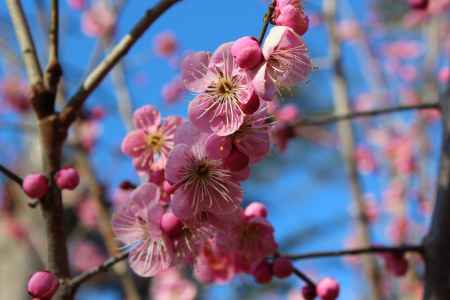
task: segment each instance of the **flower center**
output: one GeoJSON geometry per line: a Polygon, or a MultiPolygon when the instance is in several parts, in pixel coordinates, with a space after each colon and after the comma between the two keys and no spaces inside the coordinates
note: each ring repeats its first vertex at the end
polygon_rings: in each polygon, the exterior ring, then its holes
{"type": "Polygon", "coordinates": [[[151,147],[154,151],[159,152],[160,152],[165,142],[164,138],[161,133],[157,132],[156,133],[152,133],[147,135],[147,145],[151,147]]]}
{"type": "Polygon", "coordinates": [[[217,90],[219,94],[226,95],[231,95],[233,92],[234,86],[233,82],[226,78],[223,78],[219,79],[217,90]]]}

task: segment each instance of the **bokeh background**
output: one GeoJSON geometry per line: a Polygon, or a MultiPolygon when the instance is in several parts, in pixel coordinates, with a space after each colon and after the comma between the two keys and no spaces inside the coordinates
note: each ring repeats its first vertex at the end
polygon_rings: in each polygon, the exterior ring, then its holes
{"type": "MultiPolygon", "coordinates": [[[[139,181],[130,160],[120,153],[120,144],[127,131],[123,118],[118,112],[118,105],[124,97],[129,98],[133,109],[146,104],[154,104],[165,116],[174,114],[185,116],[192,95],[185,93],[174,103],[168,103],[162,94],[163,87],[179,75],[178,62],[187,52],[202,50],[212,51],[221,44],[246,35],[259,35],[268,3],[260,0],[185,0],[170,10],[156,22],[125,58],[121,66],[122,78],[107,78],[88,101],[87,112],[103,109],[104,117],[97,120],[87,119],[78,126],[79,134],[91,138],[87,163],[100,186],[103,204],[110,211],[117,188],[123,180],[139,181]],[[169,59],[155,53],[155,37],[169,31],[176,37],[177,53],[169,59]]],[[[448,83],[450,44],[448,21],[448,7],[419,15],[410,9],[406,1],[368,0],[338,0],[337,5],[337,24],[342,43],[342,58],[352,110],[364,110],[437,100],[439,93],[448,83]]],[[[245,202],[258,201],[265,203],[282,252],[292,254],[321,250],[334,250],[358,245],[355,235],[355,213],[345,163],[341,156],[336,126],[332,125],[300,128],[297,137],[291,140],[285,152],[273,148],[270,155],[252,170],[252,178],[244,183],[245,202]]],[[[433,200],[440,142],[439,115],[431,111],[411,111],[352,121],[360,177],[368,208],[372,217],[370,226],[372,244],[414,243],[420,241],[426,231],[433,200]],[[409,149],[399,151],[406,144],[409,149]]],[[[0,299],[27,299],[24,286],[28,275],[40,265],[36,257],[44,254],[40,215],[38,210],[26,208],[24,196],[0,177],[0,202],[3,212],[0,218],[0,299]]],[[[311,118],[330,115],[334,112],[332,84],[334,73],[329,57],[329,35],[322,13],[322,0],[305,0],[304,5],[310,20],[310,28],[304,38],[316,67],[308,81],[294,89],[286,91],[280,97],[281,105],[293,104],[299,109],[301,117],[311,118]]],[[[65,94],[71,95],[91,68],[108,52],[111,41],[87,36],[81,28],[82,11],[74,9],[61,0],[61,53],[65,94]]],[[[71,257],[75,269],[88,266],[108,255],[98,232],[98,218],[89,181],[79,192],[65,194],[70,238],[71,257]],[[93,248],[84,252],[75,250],[87,240],[93,248]],[[81,214],[84,218],[80,223],[77,219],[81,214]]],[[[39,152],[31,113],[15,111],[4,100],[0,105],[0,162],[23,174],[38,169],[39,152]]],[[[250,276],[240,276],[225,285],[198,286],[198,299],[300,299],[297,294],[302,285],[297,278],[277,280],[266,286],[257,285],[250,276]]],[[[342,287],[341,300],[369,299],[367,280],[357,259],[328,258],[319,260],[300,261],[295,264],[316,279],[326,276],[337,277],[342,287]]],[[[3,0],[0,6],[0,81],[13,77],[25,79],[17,43],[5,5],[3,0]]],[[[405,278],[397,279],[383,270],[382,260],[377,259],[387,299],[419,299],[422,266],[413,259],[410,274],[405,278]]],[[[39,51],[41,62],[45,62],[48,0],[23,1],[39,51]]],[[[115,276],[105,275],[82,288],[77,299],[122,300],[122,292],[115,276]]],[[[129,0],[120,6],[115,32],[110,38],[113,42],[126,34],[142,13],[157,1],[129,0]]],[[[67,165],[79,163],[77,138],[72,137],[73,144],[65,150],[67,165]]],[[[135,278],[146,300],[148,280],[135,278]]]]}

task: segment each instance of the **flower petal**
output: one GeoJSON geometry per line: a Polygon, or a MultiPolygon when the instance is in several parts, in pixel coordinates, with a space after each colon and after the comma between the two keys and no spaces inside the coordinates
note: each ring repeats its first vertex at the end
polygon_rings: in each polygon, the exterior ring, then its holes
{"type": "Polygon", "coordinates": [[[155,130],[160,125],[161,121],[161,117],[159,111],[151,105],[145,105],[134,112],[133,117],[133,122],[135,127],[139,129],[144,129],[152,131],[155,130]]]}
{"type": "Polygon", "coordinates": [[[195,52],[186,56],[183,60],[181,65],[182,75],[182,79],[185,86],[190,91],[199,93],[204,91],[208,86],[210,82],[208,74],[209,69],[208,68],[210,60],[211,55],[207,52],[195,52]]]}

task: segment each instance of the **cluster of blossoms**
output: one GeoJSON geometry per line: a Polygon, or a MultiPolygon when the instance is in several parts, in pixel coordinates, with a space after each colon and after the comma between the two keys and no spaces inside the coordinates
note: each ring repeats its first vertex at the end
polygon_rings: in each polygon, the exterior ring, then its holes
{"type": "MultiPolygon", "coordinates": [[[[243,37],[233,42],[222,44],[214,53],[197,52],[187,55],[181,63],[181,79],[186,89],[196,94],[195,98],[190,102],[187,121],[175,116],[164,117],[151,105],[142,106],[133,114],[134,130],[128,133],[122,144],[122,152],[133,159],[134,167],[146,181],[133,189],[121,189],[119,198],[128,197],[125,201],[121,199],[112,221],[115,234],[129,252],[130,267],[140,276],[148,277],[157,275],[175,266],[193,265],[195,278],[204,283],[225,282],[240,273],[252,274],[259,283],[268,283],[272,277],[285,278],[293,273],[292,261],[278,256],[273,227],[267,219],[267,210],[263,204],[254,202],[244,208],[240,207],[243,197],[241,182],[250,177],[250,166],[262,160],[270,150],[272,131],[276,122],[271,103],[276,100],[276,93],[280,88],[293,86],[306,79],[312,68],[305,44],[299,35],[307,31],[290,25],[298,17],[307,23],[307,19],[298,1],[278,1],[274,15],[274,23],[289,26],[273,26],[262,46],[254,37],[243,37]]],[[[335,299],[338,292],[335,288],[330,297],[322,299],[335,299]]]]}

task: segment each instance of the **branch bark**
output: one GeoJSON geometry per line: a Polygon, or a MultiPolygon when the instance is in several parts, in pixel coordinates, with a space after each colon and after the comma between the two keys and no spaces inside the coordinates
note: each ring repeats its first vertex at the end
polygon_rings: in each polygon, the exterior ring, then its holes
{"type": "Polygon", "coordinates": [[[450,88],[448,88],[441,98],[443,133],[443,137],[438,184],[435,207],[433,211],[432,220],[429,231],[424,240],[424,246],[426,267],[425,274],[425,287],[424,300],[445,300],[449,298],[450,292],[450,88]]]}
{"type": "Polygon", "coordinates": [[[375,246],[360,248],[349,249],[333,251],[320,251],[314,252],[295,255],[280,255],[293,260],[299,260],[320,258],[331,257],[351,256],[358,255],[376,254],[383,253],[396,253],[415,252],[421,254],[423,253],[423,247],[420,245],[403,245],[399,246],[375,246]]]}
{"type": "MultiPolygon", "coordinates": [[[[346,165],[349,179],[353,202],[354,203],[357,215],[356,221],[357,241],[364,247],[368,247],[371,243],[371,237],[369,225],[365,213],[363,193],[354,156],[354,144],[352,128],[350,122],[345,121],[338,123],[338,132],[342,147],[342,155],[346,165]]],[[[332,86],[335,105],[336,114],[348,114],[350,110],[348,97],[347,84],[342,64],[340,39],[337,31],[336,14],[336,0],[325,0],[323,10],[330,37],[330,55],[334,73],[332,81],[332,86]]],[[[366,255],[363,259],[363,268],[369,282],[370,294],[370,299],[375,300],[382,299],[382,294],[380,281],[381,277],[374,258],[366,255]]]]}
{"type": "Polygon", "coordinates": [[[83,283],[87,281],[98,274],[102,272],[106,272],[112,267],[119,262],[128,258],[129,254],[129,253],[125,252],[120,254],[116,256],[111,257],[102,264],[71,279],[68,284],[72,289],[76,289],[78,287],[83,283]]]}
{"type": "Polygon", "coordinates": [[[67,127],[75,120],[84,103],[88,97],[101,82],[122,57],[126,55],[130,49],[153,23],[166,11],[175,4],[182,0],[160,0],[154,7],[147,11],[141,19],[125,37],[120,41],[97,67],[89,74],[73,97],[69,101],[61,113],[61,119],[65,127],[67,127]]]}
{"type": "Polygon", "coordinates": [[[16,183],[20,186],[22,186],[23,179],[12,171],[10,170],[5,166],[1,164],[0,165],[0,172],[2,173],[16,183]]]}
{"type": "Polygon", "coordinates": [[[364,118],[405,111],[435,109],[439,110],[440,106],[439,102],[433,102],[429,103],[424,103],[413,105],[404,105],[371,110],[363,111],[341,113],[328,116],[321,117],[300,119],[296,124],[295,127],[316,126],[325,125],[338,122],[360,118],[364,118]]]}

